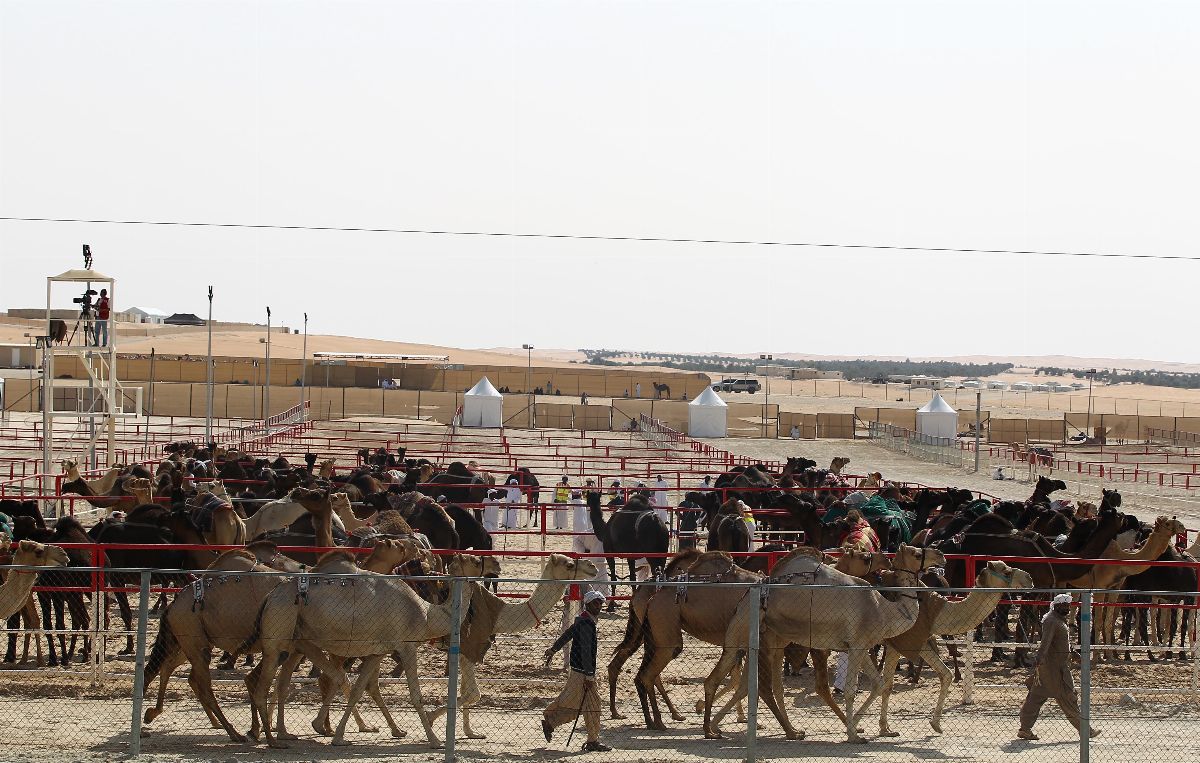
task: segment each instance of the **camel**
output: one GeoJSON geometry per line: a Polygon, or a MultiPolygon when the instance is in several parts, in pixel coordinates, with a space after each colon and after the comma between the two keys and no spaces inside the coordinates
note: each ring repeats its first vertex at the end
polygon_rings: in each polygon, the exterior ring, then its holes
{"type": "Polygon", "coordinates": [[[671,398],[671,390],[669,385],[665,383],[652,382],[656,399],[664,398],[670,400],[671,398]]]}
{"type": "MultiPolygon", "coordinates": [[[[33,570],[13,569],[0,587],[0,619],[6,619],[23,610],[30,598],[38,573],[33,570]]],[[[15,567],[68,567],[70,561],[65,551],[58,546],[46,545],[29,540],[18,541],[11,563],[15,567]]],[[[0,550],[6,552],[11,550],[11,545],[5,540],[0,550]]]]}
{"type": "Polygon", "coordinates": [[[70,483],[79,482],[89,490],[91,496],[108,496],[116,486],[118,478],[124,471],[123,467],[115,465],[109,468],[107,472],[99,479],[91,480],[84,479],[79,471],[77,462],[69,459],[63,459],[62,464],[65,475],[64,485],[70,483]]]}
{"type": "Polygon", "coordinates": [[[844,457],[834,457],[829,468],[829,472],[836,475],[841,476],[842,471],[850,462],[850,458],[844,457]]]}
{"type": "MultiPolygon", "coordinates": [[[[488,624],[488,636],[526,631],[537,627],[562,598],[567,586],[565,581],[593,579],[597,573],[594,563],[586,559],[574,560],[560,554],[553,554],[547,559],[540,576],[540,581],[529,598],[517,603],[504,603],[484,588],[478,587],[474,595],[481,601],[472,600],[471,607],[495,612],[493,621],[488,624]]],[[[462,718],[464,732],[468,738],[487,738],[482,734],[476,733],[470,726],[470,708],[483,698],[476,679],[476,665],[482,658],[475,660],[464,644],[460,662],[461,688],[458,705],[462,718]]],[[[430,721],[434,722],[447,710],[444,705],[430,712],[430,721]]],[[[455,568],[453,560],[447,574],[462,577],[462,572],[455,568]]],[[[473,620],[470,627],[474,628],[481,624],[473,620]]],[[[482,569],[480,573],[469,577],[482,577],[482,569]]]]}
{"type": "MultiPolygon", "coordinates": [[[[328,652],[344,657],[364,658],[331,744],[346,745],[344,735],[350,714],[367,686],[376,681],[382,657],[396,653],[404,664],[410,699],[420,718],[431,748],[440,748],[441,742],[434,732],[420,694],[416,658],[418,643],[447,635],[451,629],[452,602],[434,606],[420,599],[408,585],[398,578],[380,576],[360,570],[349,553],[334,551],[324,554],[311,574],[298,578],[295,585],[282,585],[270,592],[259,614],[254,637],[262,641],[262,671],[253,685],[252,704],[261,719],[267,717],[266,697],[274,679],[280,654],[284,651],[303,653],[326,673],[335,670],[323,653],[328,652]],[[354,585],[333,585],[328,575],[354,575],[354,585]]],[[[287,693],[287,669],[279,671],[278,697],[281,713],[287,693]]],[[[285,747],[285,742],[273,734],[269,724],[262,724],[268,746],[285,747]]],[[[460,616],[465,618],[469,607],[460,608],[460,616]]],[[[477,584],[469,582],[470,596],[477,584]]]]}
{"type": "MultiPolygon", "coordinates": [[[[286,528],[309,512],[304,506],[293,498],[290,490],[287,496],[264,504],[251,516],[245,520],[246,538],[255,538],[266,532],[286,528]]],[[[332,521],[334,525],[345,531],[350,532],[361,526],[369,524],[370,520],[360,521],[354,517],[344,493],[335,493],[330,496],[333,512],[332,521]]]]}
{"type": "MultiPolygon", "coordinates": [[[[666,586],[666,591],[660,592],[658,586],[639,585],[632,601],[624,639],[609,664],[610,710],[614,718],[622,717],[615,708],[616,682],[623,664],[644,640],[643,659],[635,680],[647,729],[665,730],[654,693],[658,689],[675,720],[682,720],[662,686],[660,677],[667,665],[682,652],[682,631],[706,643],[717,645],[725,642],[727,625],[745,594],[745,587],[723,584],[760,582],[761,576],[736,566],[726,553],[689,550],[671,559],[669,580],[719,583],[723,585],[688,586],[681,597],[679,587],[666,586]]],[[[886,557],[845,551],[838,560],[838,570],[851,575],[866,575],[886,565],[886,557]]],[[[830,707],[842,717],[828,689],[826,654],[814,655],[814,666],[818,674],[817,691],[830,707]]],[[[727,670],[716,678],[721,681],[731,670],[727,670]]],[[[705,703],[698,703],[697,712],[702,712],[705,703]]]]}
{"type": "Polygon", "coordinates": [[[886,641],[882,688],[877,687],[863,704],[866,709],[877,694],[881,694],[880,735],[886,737],[899,736],[889,728],[887,718],[888,703],[894,682],[897,665],[902,655],[912,660],[922,659],[933,668],[940,678],[941,684],[938,700],[929,720],[931,726],[936,733],[942,733],[940,720],[952,680],[952,673],[941,659],[930,639],[939,635],[961,635],[973,630],[991,614],[1003,596],[1004,589],[1029,589],[1033,587],[1032,577],[1025,571],[1013,568],[1000,561],[989,561],[977,575],[974,589],[962,601],[949,601],[932,591],[920,593],[920,611],[916,624],[906,632],[886,641]]]}
{"type": "Polygon", "coordinates": [[[660,555],[668,551],[670,534],[666,526],[656,515],[652,506],[641,495],[634,495],[606,520],[600,506],[600,495],[590,492],[587,497],[587,503],[594,534],[601,541],[606,553],[627,555],[631,581],[636,578],[636,559],[645,554],[656,554],[651,557],[647,557],[652,573],[657,574],[665,564],[665,558],[660,555]]]}
{"type": "MultiPolygon", "coordinates": [[[[261,541],[241,549],[226,551],[211,564],[197,582],[182,588],[165,612],[144,671],[144,685],[148,688],[155,676],[159,677],[158,698],[155,707],[146,710],[144,719],[147,724],[161,714],[170,677],[174,670],[185,661],[192,664],[188,682],[214,728],[223,728],[234,742],[245,741],[224,716],[213,692],[209,670],[210,653],[214,648],[235,654],[252,633],[254,622],[245,615],[258,610],[269,593],[283,578],[267,575],[240,575],[239,573],[276,571],[294,573],[302,571],[302,566],[280,554],[274,544],[261,541]]],[[[378,554],[397,550],[395,544],[379,549],[378,554]]]]}
{"type": "MultiPolygon", "coordinates": [[[[1187,530],[1179,520],[1158,516],[1150,535],[1137,551],[1126,551],[1116,541],[1110,542],[1101,558],[1121,560],[1130,564],[1109,564],[1097,565],[1085,574],[1064,583],[1065,587],[1093,589],[1120,589],[1128,578],[1145,572],[1151,566],[1135,562],[1157,560],[1172,544],[1176,535],[1187,530]]],[[[1117,606],[1101,606],[1096,608],[1094,620],[1095,644],[1115,644],[1117,606]]],[[[1122,596],[1114,590],[1112,593],[1096,593],[1093,599],[1098,603],[1116,603],[1122,596]]],[[[1116,651],[1100,651],[1097,656],[1100,660],[1116,658],[1116,651]]]]}
{"type": "MultiPolygon", "coordinates": [[[[721,660],[705,682],[706,737],[719,738],[719,721],[746,693],[745,679],[721,711],[710,719],[713,698],[720,678],[728,673],[739,653],[748,647],[749,617],[762,617],[762,650],[766,660],[765,683],[759,686],[759,694],[780,723],[788,739],[804,738],[792,725],[781,705],[783,649],[790,641],[813,649],[848,651],[849,665],[844,690],[847,741],[866,742],[856,729],[865,706],[856,708],[854,702],[859,678],[870,661],[869,649],[910,629],[916,621],[918,612],[917,594],[900,591],[893,602],[860,580],[823,565],[818,552],[801,547],[777,563],[767,582],[774,584],[759,613],[750,609],[751,597],[742,598],[726,632],[721,660]]],[[[946,564],[941,551],[901,544],[892,564],[897,586],[916,587],[921,571],[946,564]]],[[[873,670],[868,670],[868,678],[879,679],[873,670]]]]}
{"type": "Polygon", "coordinates": [[[188,504],[193,520],[201,530],[207,544],[221,546],[243,545],[248,537],[245,521],[238,515],[233,505],[228,499],[206,491],[201,491],[188,504]]]}

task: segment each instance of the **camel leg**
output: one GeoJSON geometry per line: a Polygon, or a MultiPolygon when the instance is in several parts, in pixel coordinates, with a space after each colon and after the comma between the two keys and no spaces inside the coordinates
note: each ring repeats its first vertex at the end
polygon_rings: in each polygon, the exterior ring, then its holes
{"type": "Polygon", "coordinates": [[[941,685],[938,700],[930,720],[931,728],[938,734],[942,734],[941,717],[952,682],[952,673],[935,651],[927,647],[918,655],[920,659],[929,664],[938,675],[941,685]]]}
{"type": "Polygon", "coordinates": [[[330,743],[333,746],[342,746],[350,744],[344,738],[346,727],[353,710],[360,698],[366,687],[378,673],[383,655],[371,655],[363,658],[359,676],[352,686],[347,702],[347,706],[330,743]]]}
{"type": "MultiPolygon", "coordinates": [[[[159,682],[155,706],[146,710],[143,719],[144,723],[150,723],[163,712],[166,694],[171,676],[176,669],[187,660],[181,652],[177,650],[167,656],[162,663],[158,676],[159,682]]],[[[214,727],[218,727],[214,722],[214,727]]]]}
{"type": "Polygon", "coordinates": [[[642,662],[635,677],[635,683],[643,713],[645,725],[648,729],[662,731],[667,729],[663,724],[655,693],[654,685],[666,667],[681,651],[680,647],[670,648],[653,646],[652,639],[647,639],[644,646],[642,662]]]}
{"type": "Polygon", "coordinates": [[[881,694],[881,704],[879,724],[880,737],[894,737],[899,736],[898,732],[892,731],[888,724],[887,716],[889,700],[894,685],[895,675],[899,661],[900,653],[887,646],[884,654],[883,679],[881,694]]]}
{"type": "Polygon", "coordinates": [[[236,731],[223,714],[212,688],[208,662],[206,655],[202,655],[200,660],[191,660],[191,670],[188,681],[194,693],[211,718],[215,717],[220,725],[234,742],[246,742],[246,737],[236,731]]]}
{"type": "MultiPolygon", "coordinates": [[[[393,738],[404,738],[408,733],[399,728],[387,707],[379,687],[378,678],[378,668],[365,689],[383,715],[388,725],[393,738]]],[[[357,709],[355,715],[360,731],[365,731],[363,721],[357,714],[357,709]]],[[[464,713],[464,727],[469,725],[464,713]]]]}
{"type": "Polygon", "coordinates": [[[127,633],[127,640],[126,647],[117,654],[122,655],[128,655],[134,652],[132,629],[132,612],[127,594],[122,591],[114,594],[118,604],[121,618],[124,628],[127,633]]]}
{"type": "MultiPolygon", "coordinates": [[[[272,642],[264,642],[263,655],[258,667],[248,675],[246,681],[248,685],[254,683],[251,690],[252,708],[254,713],[253,724],[248,736],[255,737],[261,720],[261,730],[267,744],[273,748],[287,748],[287,744],[273,735],[269,719],[268,697],[279,663],[280,651],[272,642]]],[[[300,654],[289,655],[289,664],[294,658],[298,665],[300,654]]],[[[283,697],[279,697],[282,714],[283,697]]]]}
{"type": "Polygon", "coordinates": [[[676,708],[671,699],[669,694],[660,677],[655,679],[655,688],[661,696],[669,711],[673,720],[679,722],[686,720],[686,717],[681,714],[676,708]]]}
{"type": "Polygon", "coordinates": [[[3,660],[6,663],[16,663],[17,630],[20,628],[20,622],[21,614],[18,612],[12,615],[7,619],[6,626],[9,632],[8,641],[8,645],[5,656],[3,660]]]}
{"type": "MultiPolygon", "coordinates": [[[[644,623],[633,623],[635,616],[631,605],[625,636],[621,644],[616,647],[608,666],[608,679],[610,698],[610,715],[612,719],[622,719],[626,717],[617,710],[616,700],[617,688],[621,670],[630,657],[642,646],[644,638],[643,633],[644,623]]],[[[611,558],[607,561],[612,562],[611,558]]]]}
{"type": "Polygon", "coordinates": [[[829,651],[811,649],[814,672],[814,690],[844,725],[847,722],[844,712],[834,699],[830,687],[828,664],[829,651]]]}
{"type": "Polygon", "coordinates": [[[434,732],[427,712],[424,707],[419,685],[416,643],[406,642],[400,651],[403,656],[405,668],[405,674],[410,696],[410,700],[420,719],[428,740],[431,749],[439,749],[443,744],[434,732]]]}
{"type": "Polygon", "coordinates": [[[735,692],[734,696],[715,719],[712,714],[713,704],[717,690],[721,681],[732,669],[739,652],[736,647],[726,646],[717,664],[706,678],[704,684],[704,724],[705,738],[712,739],[722,739],[719,729],[720,719],[734,702],[744,696],[745,692],[740,688],[735,692]]]}
{"type": "MultiPolygon", "coordinates": [[[[90,629],[90,613],[88,608],[85,604],[83,594],[79,592],[69,592],[66,596],[66,603],[71,616],[72,630],[81,634],[79,638],[83,641],[81,660],[85,662],[91,657],[91,639],[88,634],[90,629]]],[[[71,657],[74,656],[76,645],[76,636],[74,632],[71,637],[69,652],[71,657]]]]}
{"type": "MultiPolygon", "coordinates": [[[[768,707],[784,731],[786,739],[803,739],[804,733],[793,727],[783,705],[782,678],[782,667],[784,656],[782,644],[766,648],[760,656],[758,668],[759,678],[759,696],[768,707]]],[[[738,680],[738,687],[748,686],[744,680],[738,680]]]]}
{"type": "Polygon", "coordinates": [[[39,623],[37,606],[32,595],[26,602],[24,614],[26,629],[22,661],[25,662],[28,658],[29,645],[31,638],[35,644],[36,662],[37,667],[45,667],[45,660],[41,640],[35,633],[39,623]]]}
{"type": "Polygon", "coordinates": [[[55,635],[48,632],[52,630],[51,621],[54,604],[51,600],[51,594],[40,592],[37,595],[41,610],[42,629],[46,634],[49,660],[48,664],[52,667],[59,664],[58,655],[62,653],[64,666],[69,662],[66,656],[65,634],[60,633],[65,629],[65,621],[61,607],[57,610],[58,620],[56,629],[60,631],[57,638],[61,639],[60,647],[57,651],[54,642],[55,635]]]}
{"type": "Polygon", "coordinates": [[[875,671],[864,671],[864,665],[870,658],[868,650],[851,648],[849,654],[849,664],[846,681],[843,691],[845,699],[847,721],[846,725],[848,742],[859,743],[866,743],[867,739],[859,735],[857,730],[859,720],[873,699],[880,692],[881,684],[878,680],[874,681],[874,686],[868,697],[858,709],[854,709],[854,701],[860,676],[866,673],[869,679],[875,671]]]}
{"type": "MultiPolygon", "coordinates": [[[[469,708],[476,704],[482,697],[476,678],[476,665],[465,658],[460,658],[460,693],[458,706],[463,722],[464,732],[468,738],[479,739],[486,738],[486,735],[476,733],[470,728],[469,713],[469,708]]],[[[436,708],[429,713],[431,722],[436,722],[447,710],[447,706],[443,705],[436,708]]]]}

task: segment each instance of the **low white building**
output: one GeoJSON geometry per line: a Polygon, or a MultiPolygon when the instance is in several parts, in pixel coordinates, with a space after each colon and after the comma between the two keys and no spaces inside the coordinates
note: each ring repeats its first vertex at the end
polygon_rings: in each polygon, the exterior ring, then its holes
{"type": "Polygon", "coordinates": [[[1007,382],[994,380],[988,382],[987,388],[990,390],[1007,390],[1009,386],[1007,382]]]}
{"type": "Polygon", "coordinates": [[[132,322],[150,324],[163,324],[170,314],[157,308],[151,307],[132,307],[122,311],[132,322]]]}

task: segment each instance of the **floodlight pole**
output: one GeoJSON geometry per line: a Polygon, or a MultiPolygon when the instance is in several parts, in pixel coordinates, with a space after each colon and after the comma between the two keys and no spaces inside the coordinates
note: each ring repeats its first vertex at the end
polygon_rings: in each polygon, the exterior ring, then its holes
{"type": "Polygon", "coordinates": [[[270,371],[271,329],[271,310],[268,305],[266,309],[267,315],[267,324],[265,366],[264,393],[263,420],[265,425],[270,416],[270,390],[271,376],[270,371]]]}
{"type": "Polygon", "coordinates": [[[522,349],[527,349],[527,355],[526,391],[528,396],[528,425],[529,429],[533,429],[533,408],[535,400],[530,384],[531,366],[531,353],[534,348],[533,345],[527,343],[522,345],[522,349]]]}
{"type": "Polygon", "coordinates": [[[305,421],[306,417],[306,409],[305,405],[307,366],[307,327],[308,319],[306,311],[303,315],[304,326],[303,327],[302,362],[301,388],[300,409],[301,422],[305,421]]]}
{"type": "Polygon", "coordinates": [[[214,371],[212,353],[212,323],[213,287],[208,285],[208,319],[206,373],[206,409],[205,444],[212,442],[213,395],[214,391],[214,371]]]}
{"type": "Polygon", "coordinates": [[[764,401],[762,415],[763,437],[766,438],[768,430],[767,423],[767,416],[769,404],[769,390],[771,362],[774,358],[771,354],[760,355],[760,360],[767,361],[764,367],[766,372],[765,377],[766,381],[764,387],[764,401]]]}
{"type": "Polygon", "coordinates": [[[1093,382],[1097,369],[1088,369],[1086,373],[1089,380],[1088,387],[1088,397],[1087,428],[1087,437],[1091,439],[1092,435],[1091,425],[1093,406],[1093,382]]]}

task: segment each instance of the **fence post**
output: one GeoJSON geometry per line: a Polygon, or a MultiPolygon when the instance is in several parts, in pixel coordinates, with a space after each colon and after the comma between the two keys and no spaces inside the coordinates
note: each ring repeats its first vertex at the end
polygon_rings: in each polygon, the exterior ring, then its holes
{"type": "Polygon", "coordinates": [[[1092,591],[1088,590],[1081,593],[1080,610],[1080,653],[1081,659],[1080,682],[1080,763],[1090,763],[1090,735],[1091,652],[1092,591]]]}
{"type": "Polygon", "coordinates": [[[144,686],[144,673],[146,657],[147,625],[151,574],[149,570],[142,570],[140,582],[135,661],[133,681],[132,712],[129,751],[129,756],[138,756],[141,751],[142,714],[144,686]]]}
{"type": "Polygon", "coordinates": [[[760,630],[762,589],[761,585],[754,585],[750,592],[750,607],[749,640],[746,665],[747,677],[747,729],[745,743],[746,763],[755,763],[756,759],[758,701],[758,672],[760,644],[760,630]]]}
{"type": "Polygon", "coordinates": [[[445,754],[444,759],[445,763],[452,763],[455,759],[455,739],[457,720],[457,710],[461,632],[460,627],[462,604],[463,578],[453,578],[451,586],[451,628],[448,655],[448,678],[446,712],[445,754]]]}

